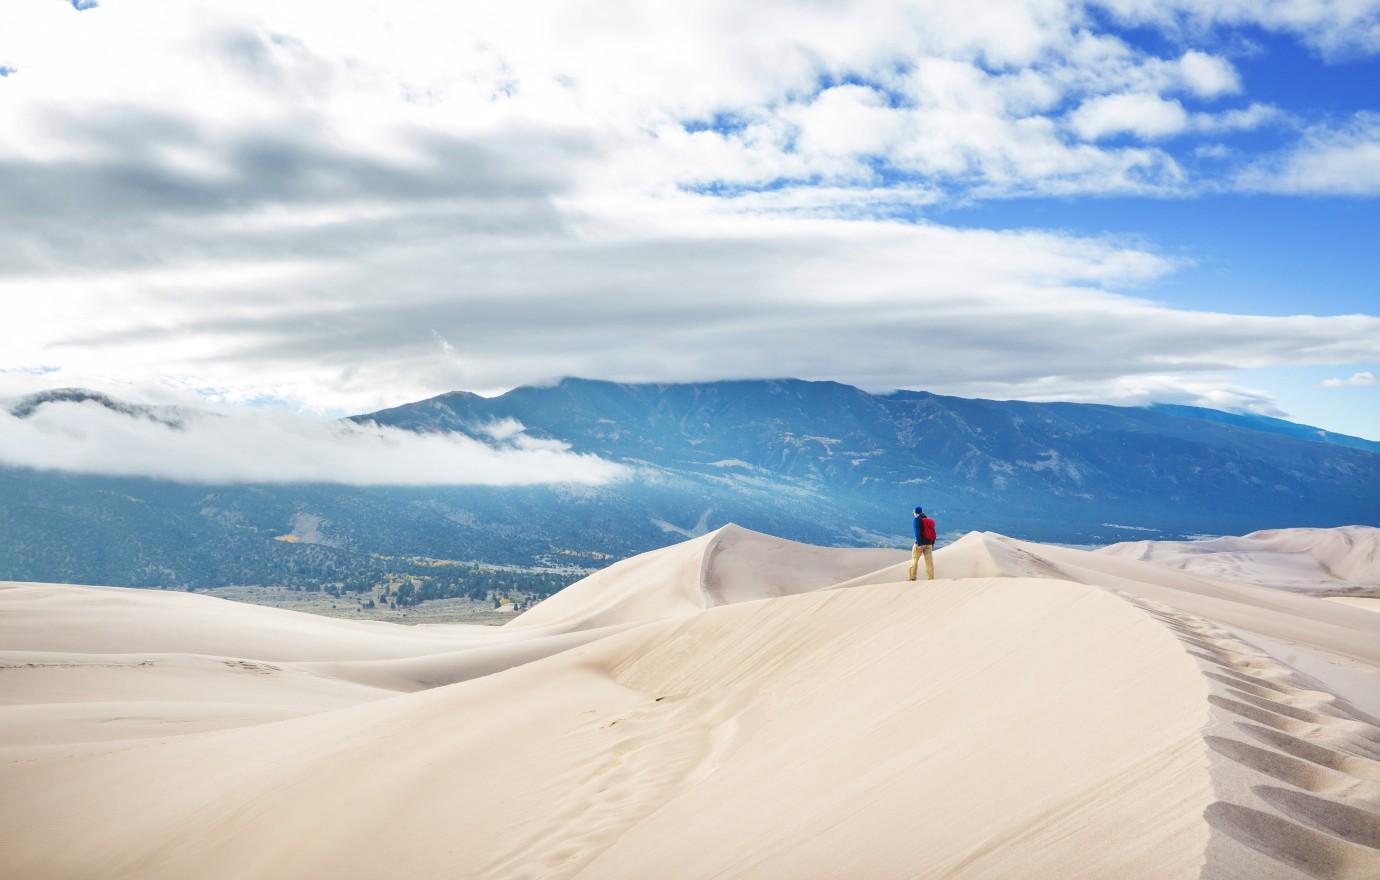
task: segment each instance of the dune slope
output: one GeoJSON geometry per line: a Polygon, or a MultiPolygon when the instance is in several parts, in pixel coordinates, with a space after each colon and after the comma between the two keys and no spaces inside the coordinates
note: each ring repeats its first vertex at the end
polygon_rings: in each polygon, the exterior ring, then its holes
{"type": "Polygon", "coordinates": [[[908,553],[818,549],[732,527],[609,567],[500,628],[352,624],[174,594],[35,585],[0,586],[0,866],[6,876],[38,877],[1050,877],[1365,878],[1380,876],[1380,720],[1365,702],[1380,668],[1380,614],[1149,562],[974,533],[937,552],[935,583],[904,582],[908,553]]]}
{"type": "Polygon", "coordinates": [[[714,606],[811,591],[871,572],[910,557],[907,552],[890,549],[856,549],[824,548],[765,535],[732,524],[672,547],[623,560],[568,587],[505,625],[514,629],[573,630],[695,613],[714,606]]]}
{"type": "Polygon", "coordinates": [[[480,876],[943,876],[956,870],[1001,873],[1034,866],[1064,876],[1194,876],[1208,837],[1196,814],[1211,800],[1200,729],[1207,716],[1203,680],[1165,628],[1104,591],[1065,582],[1008,579],[968,581],[961,590],[917,590],[906,584],[737,604],[650,624],[486,678],[349,709],[233,731],[72,750],[28,749],[24,763],[4,770],[5,803],[6,857],[21,876],[454,876],[458,865],[480,876]],[[1100,847],[1101,840],[1147,818],[1155,830],[1117,848],[1100,847]],[[76,808],[85,832],[74,837],[69,821],[76,808]]]}

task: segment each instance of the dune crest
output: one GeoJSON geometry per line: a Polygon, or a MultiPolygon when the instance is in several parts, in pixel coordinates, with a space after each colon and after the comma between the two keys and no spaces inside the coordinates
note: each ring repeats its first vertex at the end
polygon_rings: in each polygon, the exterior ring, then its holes
{"type": "Polygon", "coordinates": [[[936,582],[906,582],[907,552],[813,548],[733,526],[608,567],[499,628],[348,623],[176,594],[45,585],[0,585],[0,866],[8,876],[59,877],[877,877],[1369,878],[1380,873],[1380,617],[1373,612],[1145,561],[973,533],[936,552],[936,582]]]}
{"type": "Polygon", "coordinates": [[[779,538],[729,524],[704,535],[663,550],[645,553],[617,563],[580,580],[504,625],[514,629],[540,627],[565,631],[639,622],[699,612],[720,605],[788,595],[821,589],[910,557],[905,552],[892,549],[824,548],[779,538]]]}

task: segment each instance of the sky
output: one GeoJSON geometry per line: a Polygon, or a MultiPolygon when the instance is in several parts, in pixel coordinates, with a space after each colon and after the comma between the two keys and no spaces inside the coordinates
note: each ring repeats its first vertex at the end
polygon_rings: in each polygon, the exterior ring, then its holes
{"type": "Polygon", "coordinates": [[[1113,0],[1089,4],[1056,0],[652,3],[590,2],[340,4],[299,0],[192,0],[176,4],[19,0],[0,7],[0,397],[62,386],[92,387],[135,401],[262,409],[307,417],[363,412],[460,388],[488,393],[565,376],[660,382],[786,376],[994,398],[1196,404],[1279,416],[1380,440],[1380,0],[1113,0]]]}

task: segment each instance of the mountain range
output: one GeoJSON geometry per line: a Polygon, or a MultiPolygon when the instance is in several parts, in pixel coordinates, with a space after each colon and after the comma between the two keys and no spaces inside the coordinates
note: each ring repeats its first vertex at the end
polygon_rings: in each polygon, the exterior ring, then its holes
{"type": "MultiPolygon", "coordinates": [[[[567,378],[553,385],[520,387],[494,398],[458,392],[351,418],[418,432],[455,432],[486,441],[495,423],[516,420],[530,437],[561,440],[573,450],[625,464],[632,476],[607,485],[372,487],[337,485],[208,485],[0,467],[0,579],[175,587],[254,583],[304,586],[361,583],[397,572],[435,571],[434,561],[480,562],[561,581],[628,555],[703,533],[729,522],[817,544],[908,545],[912,506],[922,504],[938,518],[942,538],[982,528],[1042,541],[1094,544],[1135,538],[1240,533],[1268,527],[1380,524],[1380,444],[1276,419],[1181,406],[1134,407],[967,399],[913,391],[873,394],[840,383],[767,380],[635,385],[567,378]]],[[[177,429],[177,411],[129,404],[89,392],[66,390],[20,400],[9,411],[21,418],[48,404],[84,402],[177,429]]]]}

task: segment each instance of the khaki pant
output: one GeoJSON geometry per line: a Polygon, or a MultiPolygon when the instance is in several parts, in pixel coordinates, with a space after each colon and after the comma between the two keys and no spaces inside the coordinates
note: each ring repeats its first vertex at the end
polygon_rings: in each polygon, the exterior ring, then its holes
{"type": "Polygon", "coordinates": [[[933,551],[933,545],[927,544],[917,544],[913,546],[912,559],[909,568],[909,579],[915,582],[917,578],[919,558],[923,555],[925,562],[927,576],[929,580],[934,580],[933,551]]]}

